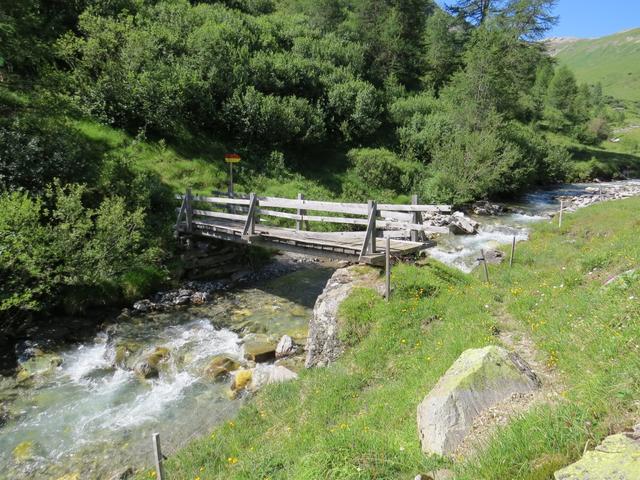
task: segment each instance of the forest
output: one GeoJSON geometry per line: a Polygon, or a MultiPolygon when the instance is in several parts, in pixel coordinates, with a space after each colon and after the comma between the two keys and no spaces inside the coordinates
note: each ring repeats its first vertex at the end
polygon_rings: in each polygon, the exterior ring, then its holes
{"type": "Polygon", "coordinates": [[[81,121],[117,128],[140,144],[149,141],[181,150],[214,141],[243,156],[243,173],[269,178],[341,173],[331,190],[334,197],[360,201],[373,198],[390,200],[417,192],[424,201],[461,205],[478,199],[511,197],[534,186],[587,178],[592,173],[577,169],[568,149],[552,139],[562,136],[585,145],[595,145],[608,137],[610,124],[620,115],[598,85],[578,84],[570,69],[557,66],[540,41],[556,20],[551,13],[555,0],[458,0],[443,8],[430,0],[241,0],[210,1],[162,0],[2,0],[0,10],[0,278],[0,323],[7,325],[55,308],[75,313],[93,305],[131,301],[167,280],[175,247],[171,236],[172,188],[154,171],[141,166],[77,128],[81,121]]]}

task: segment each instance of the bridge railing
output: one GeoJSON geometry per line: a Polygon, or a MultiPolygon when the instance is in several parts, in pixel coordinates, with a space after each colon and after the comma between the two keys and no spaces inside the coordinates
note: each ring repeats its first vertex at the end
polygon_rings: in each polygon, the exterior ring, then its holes
{"type": "Polygon", "coordinates": [[[376,251],[375,243],[378,229],[410,232],[411,239],[417,241],[421,233],[449,233],[449,228],[426,225],[422,223],[422,215],[426,213],[446,213],[451,211],[451,205],[429,205],[419,204],[417,196],[413,196],[411,204],[380,204],[374,201],[363,203],[355,203],[308,200],[301,194],[295,199],[265,196],[259,196],[254,193],[247,195],[237,194],[232,198],[214,193],[213,196],[193,195],[189,188],[184,195],[176,195],[182,202],[176,223],[176,230],[193,233],[194,228],[205,227],[213,222],[242,224],[242,237],[255,235],[256,225],[270,218],[291,220],[295,222],[295,231],[307,230],[309,222],[331,223],[366,227],[365,238],[363,243],[361,255],[376,251]]]}

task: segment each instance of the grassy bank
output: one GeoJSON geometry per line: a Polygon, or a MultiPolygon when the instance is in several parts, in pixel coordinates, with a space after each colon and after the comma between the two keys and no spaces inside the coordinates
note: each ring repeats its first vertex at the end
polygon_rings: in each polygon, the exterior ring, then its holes
{"type": "Polygon", "coordinates": [[[640,254],[637,238],[639,199],[597,205],[568,216],[561,230],[549,222],[536,225],[531,241],[519,245],[515,267],[491,267],[492,286],[431,261],[422,266],[398,266],[393,270],[394,296],[388,305],[369,290],[359,290],[343,305],[343,337],[352,346],[339,362],[328,368],[302,372],[298,381],[266,388],[245,406],[236,420],[220,427],[208,437],[196,441],[167,462],[168,478],[233,479],[405,478],[444,465],[454,469],[460,479],[549,479],[553,471],[579,457],[588,441],[591,448],[608,433],[631,425],[637,410],[634,401],[640,393],[639,322],[640,275],[627,274],[605,287],[608,278],[636,267],[640,254]],[[450,461],[421,455],[414,416],[417,404],[464,349],[498,343],[497,332],[508,328],[516,335],[529,335],[536,343],[539,359],[560,376],[564,385],[560,401],[536,407],[501,430],[477,457],[450,461]]]}

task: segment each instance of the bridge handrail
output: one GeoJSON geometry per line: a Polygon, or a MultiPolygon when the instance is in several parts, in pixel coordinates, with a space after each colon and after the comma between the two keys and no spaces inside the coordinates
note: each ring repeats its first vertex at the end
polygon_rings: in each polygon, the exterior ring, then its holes
{"type": "Polygon", "coordinates": [[[256,225],[260,220],[260,216],[283,218],[296,221],[296,230],[303,230],[304,222],[322,222],[366,226],[365,239],[362,248],[361,256],[376,250],[375,245],[376,232],[378,228],[410,231],[412,240],[417,240],[418,232],[433,233],[449,233],[449,228],[432,226],[422,224],[422,213],[443,213],[451,211],[451,205],[421,205],[417,203],[417,196],[413,196],[411,205],[401,204],[378,204],[370,200],[367,204],[308,200],[299,194],[297,199],[264,196],[260,197],[252,193],[247,199],[243,194],[236,197],[193,195],[189,188],[184,195],[176,195],[176,199],[183,201],[181,207],[177,209],[176,231],[180,231],[181,219],[185,216],[187,233],[191,233],[194,223],[198,226],[207,224],[202,222],[193,222],[193,217],[207,217],[244,222],[242,233],[244,237],[254,235],[256,225]],[[193,202],[205,203],[220,206],[228,211],[216,211],[194,208],[193,202]],[[309,215],[308,211],[339,213],[352,215],[352,217],[318,215],[309,215]],[[292,209],[297,213],[285,212],[269,208],[292,209]]]}

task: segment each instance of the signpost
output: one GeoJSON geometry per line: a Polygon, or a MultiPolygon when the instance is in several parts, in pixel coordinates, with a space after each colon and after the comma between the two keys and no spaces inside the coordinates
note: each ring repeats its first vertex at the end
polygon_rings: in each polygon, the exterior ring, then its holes
{"type": "Polygon", "coordinates": [[[229,178],[228,191],[228,195],[231,199],[233,196],[233,163],[240,163],[241,157],[237,154],[225,154],[224,159],[225,157],[225,162],[229,164],[229,178]]]}

